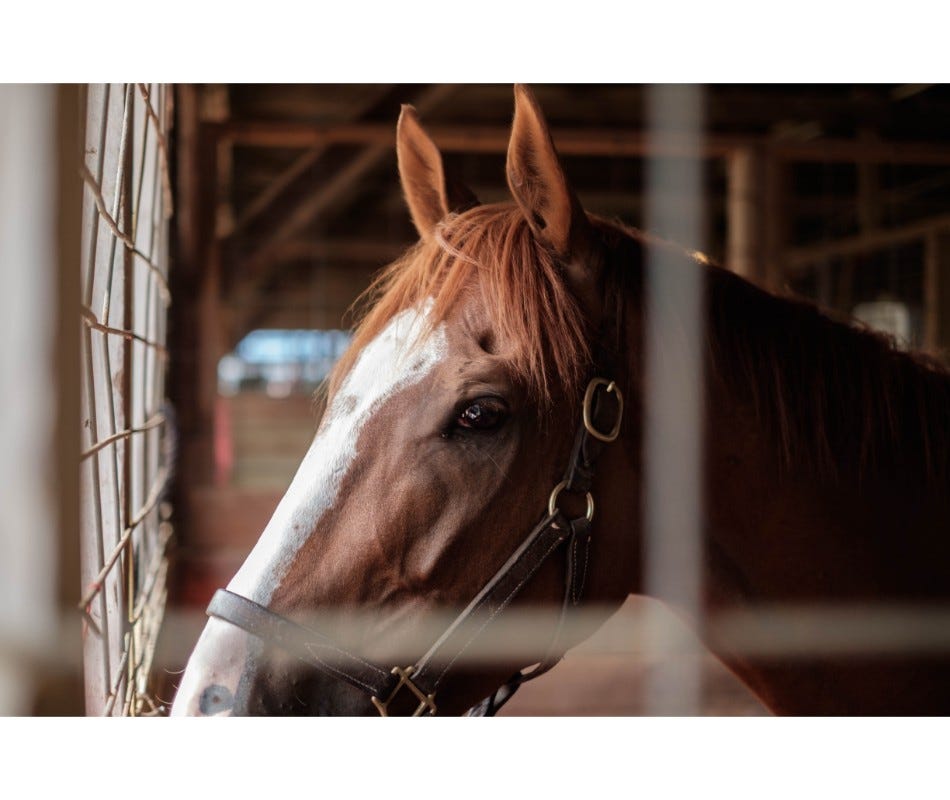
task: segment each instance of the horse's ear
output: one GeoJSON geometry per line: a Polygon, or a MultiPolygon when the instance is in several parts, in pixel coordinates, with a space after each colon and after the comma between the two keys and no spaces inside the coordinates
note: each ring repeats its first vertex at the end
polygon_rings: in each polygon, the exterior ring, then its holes
{"type": "Polygon", "coordinates": [[[403,105],[397,126],[397,155],[400,178],[413,221],[421,237],[426,240],[432,237],[436,225],[450,213],[463,211],[478,204],[477,198],[471,191],[445,174],[441,155],[437,147],[422,127],[415,110],[411,105],[403,105]]]}
{"type": "Polygon", "coordinates": [[[593,234],[590,223],[565,175],[540,107],[532,92],[525,85],[515,85],[515,112],[507,156],[507,176],[509,188],[537,238],[557,255],[566,266],[569,279],[584,300],[591,294],[596,275],[592,274],[595,259],[591,259],[593,234]]]}

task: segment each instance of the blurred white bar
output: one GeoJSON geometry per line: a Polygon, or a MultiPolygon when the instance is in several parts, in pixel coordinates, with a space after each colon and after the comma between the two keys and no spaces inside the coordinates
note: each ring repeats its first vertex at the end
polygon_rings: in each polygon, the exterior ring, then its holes
{"type": "MultiPolygon", "coordinates": [[[[668,603],[698,626],[702,627],[701,572],[703,367],[701,353],[703,323],[701,267],[664,248],[652,248],[648,259],[645,296],[644,497],[644,581],[646,594],[668,603]]],[[[703,97],[701,87],[684,85],[648,87],[647,96],[647,122],[648,152],[656,152],[664,138],[674,135],[682,142],[694,144],[695,157],[649,157],[646,167],[646,230],[691,250],[702,250],[704,203],[702,172],[703,97]]],[[[702,677],[695,660],[684,660],[652,672],[645,700],[651,714],[692,715],[701,708],[702,677]]],[[[662,641],[662,631],[655,631],[655,638],[662,641]]]]}
{"type": "MultiPolygon", "coordinates": [[[[794,660],[846,656],[889,657],[895,654],[918,657],[950,654],[950,610],[949,606],[871,605],[765,605],[715,613],[705,618],[705,634],[710,645],[736,655],[794,660]]],[[[599,625],[597,631],[568,652],[567,660],[581,654],[629,655],[638,662],[653,662],[668,670],[672,659],[694,659],[708,650],[688,625],[664,605],[643,597],[629,598],[619,612],[612,606],[586,606],[571,613],[563,622],[564,637],[581,639],[599,625]]],[[[560,616],[560,607],[546,608],[510,608],[493,620],[483,636],[476,638],[457,662],[460,666],[515,662],[527,665],[536,661],[549,645],[549,632],[560,616]]],[[[325,610],[300,620],[316,631],[346,630],[338,639],[360,643],[353,649],[366,655],[379,644],[385,629],[378,610],[346,613],[325,610]]],[[[385,654],[378,660],[413,664],[455,619],[458,609],[430,612],[423,622],[401,630],[383,641],[385,654]]],[[[200,611],[177,611],[166,615],[159,664],[162,668],[179,669],[185,664],[208,618],[200,611]]],[[[78,645],[76,626],[63,626],[60,645],[64,653],[78,645]]]]}
{"type": "Polygon", "coordinates": [[[55,286],[56,268],[57,154],[55,136],[56,86],[4,86],[0,85],[0,281],[0,317],[3,321],[3,335],[0,339],[0,394],[3,398],[3,412],[0,416],[0,652],[0,715],[29,713],[32,705],[31,663],[52,649],[58,625],[56,587],[56,504],[51,487],[55,474],[53,439],[56,409],[56,388],[52,368],[57,302],[55,286]]]}

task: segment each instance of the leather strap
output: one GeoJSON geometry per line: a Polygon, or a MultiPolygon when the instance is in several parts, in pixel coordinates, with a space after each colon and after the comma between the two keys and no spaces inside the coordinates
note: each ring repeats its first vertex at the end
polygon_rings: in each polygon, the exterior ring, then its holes
{"type": "MultiPolygon", "coordinates": [[[[467,716],[494,716],[525,682],[541,676],[559,663],[564,656],[559,647],[560,635],[569,605],[580,605],[586,580],[591,537],[589,520],[583,517],[571,522],[572,534],[568,543],[568,551],[565,593],[557,629],[545,657],[533,668],[518,671],[496,691],[467,712],[467,716]]],[[[564,488],[572,492],[585,493],[591,491],[594,475],[594,466],[606,443],[590,434],[584,424],[578,427],[567,468],[563,480],[564,488]]],[[[611,405],[605,398],[605,393],[594,394],[591,416],[596,425],[600,422],[605,410],[611,405]]],[[[613,362],[612,355],[602,347],[598,355],[598,363],[605,365],[613,362]]],[[[616,420],[619,410],[615,409],[609,419],[616,420]]]]}
{"type": "Polygon", "coordinates": [[[571,523],[557,510],[541,520],[524,541],[414,667],[413,682],[423,691],[434,694],[445,675],[479,635],[511,602],[547,559],[572,533],[571,523]]]}
{"type": "Polygon", "coordinates": [[[248,599],[224,589],[218,589],[205,612],[210,616],[219,618],[238,627],[270,644],[278,646],[308,664],[363,691],[378,697],[383,696],[396,684],[394,676],[375,665],[344,650],[326,636],[279,615],[248,599]]]}
{"type": "MultiPolygon", "coordinates": [[[[412,682],[426,694],[434,694],[445,675],[479,635],[510,603],[549,557],[568,539],[574,537],[574,526],[558,511],[544,518],[415,666],[412,673],[412,682]]],[[[324,673],[341,680],[378,698],[388,697],[399,680],[396,676],[336,645],[329,637],[275,613],[257,603],[224,589],[218,589],[205,613],[231,623],[266,642],[277,646],[324,673]]]]}

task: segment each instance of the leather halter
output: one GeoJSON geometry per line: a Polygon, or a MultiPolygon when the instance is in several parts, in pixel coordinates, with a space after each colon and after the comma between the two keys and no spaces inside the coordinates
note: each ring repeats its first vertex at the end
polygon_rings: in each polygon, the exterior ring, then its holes
{"type": "Polygon", "coordinates": [[[503,565],[432,646],[414,665],[387,670],[347,651],[322,634],[279,615],[250,600],[221,588],[215,593],[206,613],[230,623],[270,644],[278,646],[314,668],[366,692],[381,715],[388,716],[390,704],[406,690],[419,702],[412,716],[436,715],[436,694],[442,681],[473,641],[504,610],[549,557],[564,544],[566,548],[566,584],[557,631],[547,654],[532,670],[516,672],[502,687],[467,713],[472,716],[491,716],[509,699],[523,682],[535,678],[555,665],[563,656],[556,647],[568,607],[580,604],[586,576],[594,503],[591,491],[595,463],[605,445],[618,437],[623,415],[623,396],[613,380],[596,376],[589,381],[583,402],[583,411],[563,480],[551,491],[547,512],[503,565]],[[587,507],[585,515],[570,520],[557,505],[562,491],[586,495],[587,507]],[[597,427],[607,403],[615,409],[610,426],[597,427]]]}

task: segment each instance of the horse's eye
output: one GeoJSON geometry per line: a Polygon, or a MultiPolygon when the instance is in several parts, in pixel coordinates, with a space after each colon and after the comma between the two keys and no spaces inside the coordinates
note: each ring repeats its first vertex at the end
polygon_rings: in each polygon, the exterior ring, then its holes
{"type": "Polygon", "coordinates": [[[471,403],[457,416],[456,423],[461,428],[476,430],[488,430],[498,427],[504,417],[505,411],[504,405],[497,400],[489,398],[482,398],[471,403]]]}

